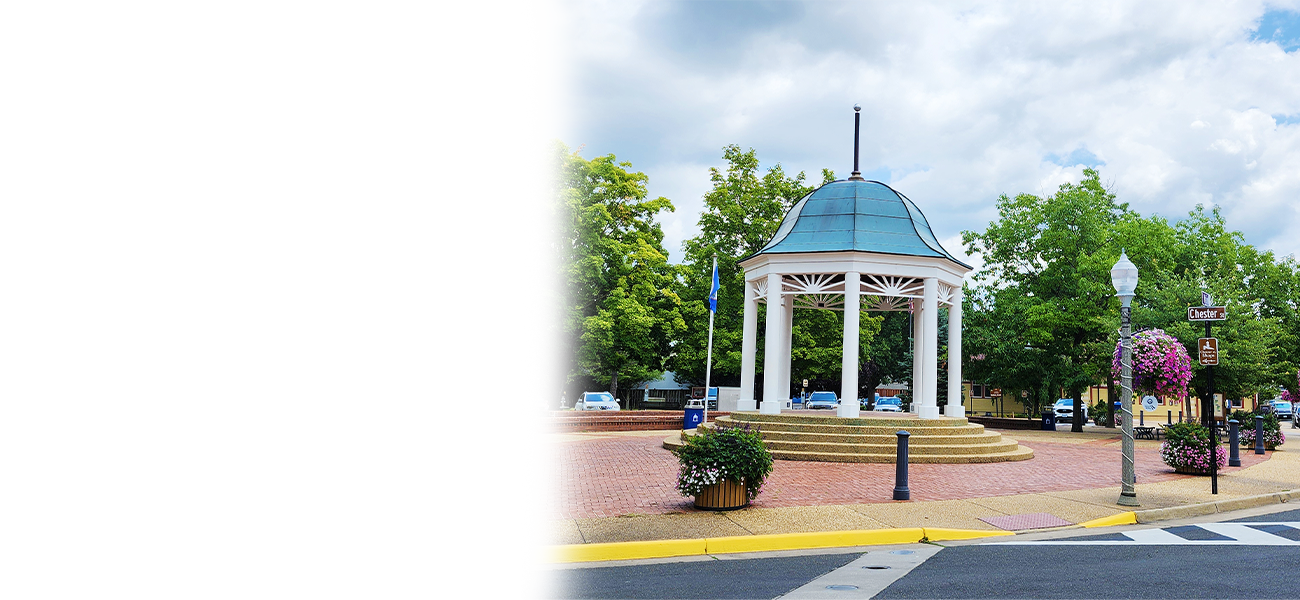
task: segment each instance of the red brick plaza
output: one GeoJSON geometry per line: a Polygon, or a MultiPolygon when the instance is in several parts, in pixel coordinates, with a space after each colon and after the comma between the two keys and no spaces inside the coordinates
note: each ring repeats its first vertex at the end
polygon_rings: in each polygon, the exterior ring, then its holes
{"type": "MultiPolygon", "coordinates": [[[[675,489],[678,461],[661,443],[672,431],[610,434],[580,434],[559,443],[561,486],[558,518],[574,519],[673,513],[695,511],[691,499],[680,495],[675,489]]],[[[1022,438],[1009,431],[1003,433],[1035,451],[1033,460],[982,464],[911,464],[909,482],[912,501],[946,500],[1110,487],[1120,485],[1121,454],[1119,440],[1113,437],[1061,443],[1022,438]]],[[[755,508],[789,507],[892,502],[895,464],[824,463],[777,460],[763,491],[752,504],[755,508]]],[[[1175,473],[1161,461],[1157,443],[1141,443],[1135,453],[1138,484],[1192,477],[1175,473]]],[[[1261,462],[1267,458],[1243,449],[1241,456],[1244,468],[1261,462]]],[[[1067,440],[1067,432],[1052,434],[1067,440]]]]}

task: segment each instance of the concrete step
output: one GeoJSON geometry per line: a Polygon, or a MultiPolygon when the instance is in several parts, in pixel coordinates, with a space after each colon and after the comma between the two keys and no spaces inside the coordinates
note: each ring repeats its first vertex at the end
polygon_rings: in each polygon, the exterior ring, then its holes
{"type": "Polygon", "coordinates": [[[984,426],[975,424],[949,424],[931,425],[932,421],[917,419],[910,421],[885,425],[870,421],[859,421],[851,419],[843,419],[836,422],[819,422],[802,419],[787,421],[765,420],[761,421],[737,419],[733,416],[720,417],[714,422],[721,427],[746,427],[764,432],[778,431],[786,432],[859,435],[894,435],[901,430],[907,430],[913,437],[928,435],[966,435],[977,436],[984,433],[984,426]]]}
{"type": "MultiPolygon", "coordinates": [[[[909,453],[909,464],[962,464],[985,463],[1027,460],[1033,458],[1033,450],[1023,447],[1017,447],[1014,451],[993,453],[958,455],[917,455],[909,453]]],[[[775,450],[771,452],[775,458],[782,460],[833,462],[879,463],[896,463],[895,453],[828,453],[801,451],[775,450]]]]}
{"type": "Polygon", "coordinates": [[[941,417],[934,419],[922,419],[909,413],[883,413],[863,412],[858,418],[787,413],[772,415],[748,411],[736,411],[727,416],[733,421],[763,424],[769,423],[844,426],[871,426],[895,428],[918,427],[968,427],[973,425],[964,418],[941,417]]]}
{"type": "MultiPolygon", "coordinates": [[[[848,444],[879,444],[892,445],[897,443],[897,436],[892,432],[887,434],[800,432],[761,430],[760,433],[764,440],[770,442],[776,441],[802,443],[817,442],[848,444]]],[[[1001,433],[983,431],[975,434],[951,435],[944,434],[916,435],[909,440],[909,444],[948,445],[983,445],[1002,442],[1001,433]]]]}
{"type": "MultiPolygon", "coordinates": [[[[808,452],[823,454],[895,454],[897,443],[879,444],[860,443],[856,444],[813,442],[793,442],[764,440],[769,450],[773,452],[781,451],[808,452]]],[[[959,445],[926,443],[922,444],[909,442],[909,456],[997,454],[1011,452],[1020,446],[1014,441],[999,441],[992,443],[977,445],[959,445]]]]}

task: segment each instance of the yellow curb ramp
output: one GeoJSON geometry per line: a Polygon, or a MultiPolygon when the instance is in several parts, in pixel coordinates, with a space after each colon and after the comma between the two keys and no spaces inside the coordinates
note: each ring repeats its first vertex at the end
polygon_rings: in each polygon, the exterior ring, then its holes
{"type": "Polygon", "coordinates": [[[1129,511],[1080,523],[1078,525],[1087,528],[1103,527],[1119,525],[1137,524],[1136,512],[1129,511]]]}
{"type": "Polygon", "coordinates": [[[892,528],[886,529],[738,536],[683,540],[669,540],[566,545],[553,547],[552,562],[563,563],[660,558],[697,555],[880,545],[917,543],[923,541],[957,540],[996,536],[1015,535],[1011,532],[1000,531],[935,528],[892,528]]]}

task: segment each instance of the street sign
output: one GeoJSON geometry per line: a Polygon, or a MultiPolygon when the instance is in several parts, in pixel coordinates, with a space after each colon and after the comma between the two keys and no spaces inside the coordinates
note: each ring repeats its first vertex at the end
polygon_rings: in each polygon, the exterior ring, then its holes
{"type": "Polygon", "coordinates": [[[1158,405],[1158,401],[1156,397],[1151,395],[1147,395],[1142,398],[1142,406],[1145,411],[1155,411],[1158,405]]]}
{"type": "Polygon", "coordinates": [[[802,387],[807,387],[808,385],[808,379],[803,379],[802,382],[802,387]]]}
{"type": "Polygon", "coordinates": [[[1202,306],[1207,307],[1212,306],[1212,301],[1211,297],[1209,293],[1204,291],[1201,293],[1202,299],[1202,306]]]}
{"type": "Polygon", "coordinates": [[[1218,365],[1218,352],[1217,348],[1218,342],[1217,338],[1198,338],[1199,360],[1200,366],[1211,366],[1218,365]]]}
{"type": "Polygon", "coordinates": [[[1188,321],[1219,321],[1226,320],[1226,307],[1220,306],[1214,306],[1210,307],[1188,307],[1188,321]]]}
{"type": "Polygon", "coordinates": [[[1002,392],[1000,388],[996,388],[990,391],[990,397],[996,398],[1000,398],[1002,396],[1002,392]]]}

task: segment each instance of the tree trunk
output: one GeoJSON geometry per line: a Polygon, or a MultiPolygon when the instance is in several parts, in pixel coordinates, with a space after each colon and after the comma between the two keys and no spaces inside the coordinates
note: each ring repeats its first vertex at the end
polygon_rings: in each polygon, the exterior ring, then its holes
{"type": "Polygon", "coordinates": [[[610,393],[617,398],[618,382],[618,371],[614,370],[611,378],[610,387],[610,393]]]}
{"type": "Polygon", "coordinates": [[[1084,420],[1086,419],[1082,406],[1081,394],[1081,390],[1077,388],[1073,388],[1070,392],[1073,403],[1073,414],[1071,428],[1071,432],[1082,432],[1084,420]]]}

